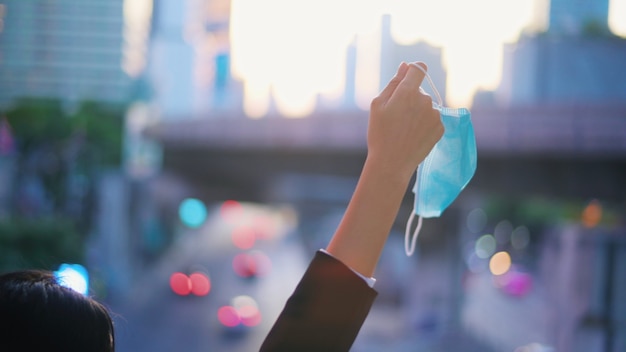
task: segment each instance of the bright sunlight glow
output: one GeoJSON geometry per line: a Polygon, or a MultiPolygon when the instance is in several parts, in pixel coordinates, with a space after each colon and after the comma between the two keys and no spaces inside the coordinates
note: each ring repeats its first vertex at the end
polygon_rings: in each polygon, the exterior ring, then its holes
{"type": "MultiPolygon", "coordinates": [[[[537,29],[538,9],[546,10],[546,0],[439,0],[435,1],[375,0],[231,0],[231,31],[232,71],[235,77],[244,81],[244,110],[249,117],[259,118],[267,114],[272,105],[282,114],[289,117],[301,117],[311,113],[320,97],[326,102],[340,102],[345,86],[347,46],[357,43],[356,88],[356,104],[363,109],[367,109],[371,100],[379,91],[380,28],[383,14],[391,14],[391,29],[394,40],[405,45],[423,41],[443,49],[443,64],[447,71],[447,103],[451,106],[469,106],[476,88],[493,89],[499,84],[502,65],[502,44],[516,40],[523,29],[530,28],[537,29]]],[[[615,34],[626,36],[626,0],[611,0],[609,23],[615,34]]]]}
{"type": "Polygon", "coordinates": [[[610,0],[609,5],[609,26],[613,33],[622,37],[626,37],[626,0],[610,0]]]}

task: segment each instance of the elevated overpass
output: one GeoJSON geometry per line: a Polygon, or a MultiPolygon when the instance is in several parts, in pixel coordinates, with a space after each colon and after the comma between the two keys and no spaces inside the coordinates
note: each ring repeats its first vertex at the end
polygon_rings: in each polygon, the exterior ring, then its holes
{"type": "MultiPolygon", "coordinates": [[[[164,171],[177,173],[215,196],[261,199],[273,196],[266,192],[289,175],[316,175],[342,180],[357,178],[365,157],[368,113],[360,110],[340,111],[316,111],[308,117],[293,119],[276,116],[268,116],[257,120],[230,113],[198,119],[183,119],[159,124],[147,131],[148,135],[160,142],[164,149],[164,171]]],[[[624,201],[626,196],[626,103],[593,106],[582,104],[506,108],[492,107],[476,107],[471,110],[478,145],[479,166],[471,187],[487,191],[517,194],[539,193],[557,196],[594,198],[599,197],[624,201]]]]}

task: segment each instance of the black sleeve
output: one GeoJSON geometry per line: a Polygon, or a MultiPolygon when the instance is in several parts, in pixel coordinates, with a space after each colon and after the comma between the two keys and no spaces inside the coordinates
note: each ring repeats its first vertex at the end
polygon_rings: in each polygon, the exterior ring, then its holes
{"type": "Polygon", "coordinates": [[[356,338],[361,327],[367,316],[377,294],[365,281],[340,261],[318,250],[306,271],[262,345],[260,351],[348,351],[356,338]]]}

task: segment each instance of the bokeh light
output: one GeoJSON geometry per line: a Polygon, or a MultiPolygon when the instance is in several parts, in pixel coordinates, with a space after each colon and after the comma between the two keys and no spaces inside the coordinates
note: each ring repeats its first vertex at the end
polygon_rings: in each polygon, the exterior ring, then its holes
{"type": "Polygon", "coordinates": [[[276,224],[270,216],[266,215],[258,215],[252,219],[252,226],[256,231],[256,235],[257,239],[266,240],[272,239],[275,235],[277,231],[276,224]]]}
{"type": "Polygon", "coordinates": [[[598,225],[602,218],[602,207],[599,201],[593,199],[583,210],[581,217],[581,221],[583,225],[588,228],[594,227],[598,225]]]}
{"type": "Polygon", "coordinates": [[[181,220],[185,225],[189,227],[194,228],[201,226],[205,221],[207,217],[207,211],[206,207],[203,202],[197,199],[189,198],[184,200],[181,204],[179,208],[179,215],[181,220]]]}
{"type": "Polygon", "coordinates": [[[530,241],[530,236],[528,228],[524,226],[519,226],[512,231],[511,238],[511,244],[514,249],[519,250],[525,249],[528,245],[530,241]]]}
{"type": "Polygon", "coordinates": [[[245,295],[240,295],[233,298],[230,305],[223,306],[218,309],[218,319],[222,325],[232,328],[242,324],[248,327],[252,327],[258,325],[261,321],[261,314],[256,301],[252,297],[245,295]]]}
{"type": "Polygon", "coordinates": [[[271,260],[266,254],[259,250],[253,250],[251,251],[237,254],[233,259],[232,265],[233,269],[238,276],[245,278],[260,276],[267,274],[271,268],[271,260]]]}
{"type": "Polygon", "coordinates": [[[255,306],[256,308],[257,304],[256,302],[251,296],[245,295],[240,295],[233,298],[231,304],[237,309],[238,309],[244,306],[255,306]]]}
{"type": "Polygon", "coordinates": [[[257,272],[257,276],[261,276],[265,275],[269,273],[272,265],[271,260],[263,251],[259,250],[253,250],[248,253],[254,258],[257,272]]]}
{"type": "Polygon", "coordinates": [[[234,327],[238,326],[241,322],[241,318],[240,318],[239,314],[235,308],[231,306],[223,306],[218,309],[217,315],[219,322],[223,325],[227,327],[234,327]]]}
{"type": "Polygon", "coordinates": [[[494,236],[498,244],[505,244],[509,242],[513,228],[512,224],[507,220],[501,220],[496,226],[494,230],[494,236]]]}
{"type": "Polygon", "coordinates": [[[233,259],[232,264],[234,272],[240,277],[249,278],[257,275],[257,268],[255,258],[251,255],[247,253],[238,253],[233,259]]]}
{"type": "Polygon", "coordinates": [[[197,296],[205,296],[210,292],[211,288],[211,284],[210,280],[208,276],[201,272],[194,272],[189,276],[189,280],[191,284],[191,293],[197,296]]]}
{"type": "Polygon", "coordinates": [[[477,257],[485,259],[490,257],[495,252],[496,248],[496,240],[491,234],[487,234],[482,236],[476,241],[475,246],[475,252],[477,257]]]}
{"type": "Polygon", "coordinates": [[[511,258],[509,254],[505,251],[501,251],[493,255],[490,260],[489,265],[490,270],[493,275],[502,275],[508,272],[511,267],[511,258]]]}
{"type": "Polygon", "coordinates": [[[173,292],[178,295],[185,296],[192,294],[199,296],[207,296],[211,290],[211,281],[207,274],[197,271],[188,276],[181,272],[175,272],[170,277],[170,286],[173,292]]]}
{"type": "Polygon", "coordinates": [[[54,275],[60,285],[71,289],[84,295],[88,295],[89,285],[89,275],[85,267],[79,264],[61,264],[58,270],[54,272],[54,275]]]}
{"type": "Polygon", "coordinates": [[[190,294],[192,290],[192,283],[189,277],[183,273],[179,272],[174,272],[170,277],[170,286],[173,292],[178,295],[185,296],[190,294]]]}
{"type": "Polygon", "coordinates": [[[476,233],[482,232],[487,222],[487,216],[484,210],[479,208],[471,210],[467,217],[466,224],[468,229],[473,232],[476,233]]]}
{"type": "Polygon", "coordinates": [[[234,224],[239,222],[243,216],[244,212],[243,206],[240,202],[233,200],[227,200],[221,205],[220,210],[220,216],[222,220],[228,223],[234,224]]]}
{"type": "Polygon", "coordinates": [[[469,271],[475,274],[484,273],[487,269],[487,260],[483,258],[479,258],[475,253],[471,253],[467,259],[466,262],[469,271]]]}
{"type": "Polygon", "coordinates": [[[250,327],[258,325],[261,321],[261,316],[260,312],[257,307],[253,306],[242,306],[238,311],[240,315],[241,320],[243,324],[250,327]]]}
{"type": "Polygon", "coordinates": [[[236,297],[232,301],[232,305],[238,313],[242,323],[247,326],[251,327],[259,324],[261,320],[261,315],[256,302],[252,297],[245,295],[241,295],[236,297]]]}
{"type": "Polygon", "coordinates": [[[240,249],[249,249],[253,247],[256,241],[256,233],[255,229],[249,226],[245,225],[241,225],[233,229],[231,236],[233,244],[240,249]]]}
{"type": "Polygon", "coordinates": [[[527,295],[530,291],[532,287],[533,283],[533,279],[531,275],[527,273],[523,272],[517,270],[512,266],[510,270],[505,273],[505,274],[494,277],[494,284],[501,290],[505,293],[511,296],[516,297],[521,297],[527,295]]]}

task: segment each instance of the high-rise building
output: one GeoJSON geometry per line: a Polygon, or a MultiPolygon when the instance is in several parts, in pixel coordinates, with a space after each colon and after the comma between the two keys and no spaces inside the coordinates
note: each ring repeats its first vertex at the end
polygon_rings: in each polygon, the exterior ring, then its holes
{"type": "Polygon", "coordinates": [[[7,107],[18,97],[47,97],[58,98],[69,103],[75,103],[85,99],[116,103],[124,102],[129,98],[133,81],[130,71],[139,72],[137,62],[141,60],[141,53],[129,53],[125,31],[124,0],[92,0],[88,1],[74,0],[4,0],[0,6],[0,20],[3,24],[0,28],[0,108],[7,107]],[[128,60],[128,55],[133,56],[134,67],[127,65],[125,73],[124,65],[128,60]]]}
{"type": "Polygon", "coordinates": [[[208,117],[218,111],[241,110],[241,87],[233,80],[230,70],[230,37],[229,32],[230,10],[230,0],[196,0],[183,2],[164,0],[154,0],[154,8],[147,73],[153,89],[152,104],[159,112],[160,119],[181,119],[197,117],[208,117]]]}
{"type": "Polygon", "coordinates": [[[623,102],[626,98],[626,73],[623,69],[623,59],[626,55],[626,40],[605,36],[567,36],[563,37],[538,36],[534,37],[523,37],[518,42],[505,45],[503,70],[501,83],[495,93],[495,100],[500,106],[521,105],[589,103],[601,104],[623,102]]]}
{"type": "Polygon", "coordinates": [[[608,29],[608,0],[551,0],[549,12],[549,27],[546,35],[522,36],[517,42],[504,45],[504,54],[502,80],[493,97],[493,102],[504,106],[521,105],[589,103],[602,104],[623,102],[626,97],[626,73],[623,69],[623,62],[626,55],[626,40],[611,35],[608,29]]]}
{"type": "MultiPolygon", "coordinates": [[[[445,105],[446,80],[447,76],[443,66],[442,53],[442,49],[431,45],[425,42],[419,42],[409,45],[402,45],[395,42],[391,33],[391,16],[385,14],[382,18],[381,45],[381,70],[380,89],[382,90],[387,83],[394,75],[397,69],[397,64],[402,61],[408,62],[423,61],[427,63],[428,67],[428,73],[436,87],[445,105]]],[[[436,101],[435,95],[431,87],[427,84],[421,85],[431,96],[436,101]]]]}
{"type": "Polygon", "coordinates": [[[554,33],[565,34],[577,34],[591,27],[595,30],[604,30],[608,31],[609,0],[550,0],[549,21],[549,31],[554,33]]]}

